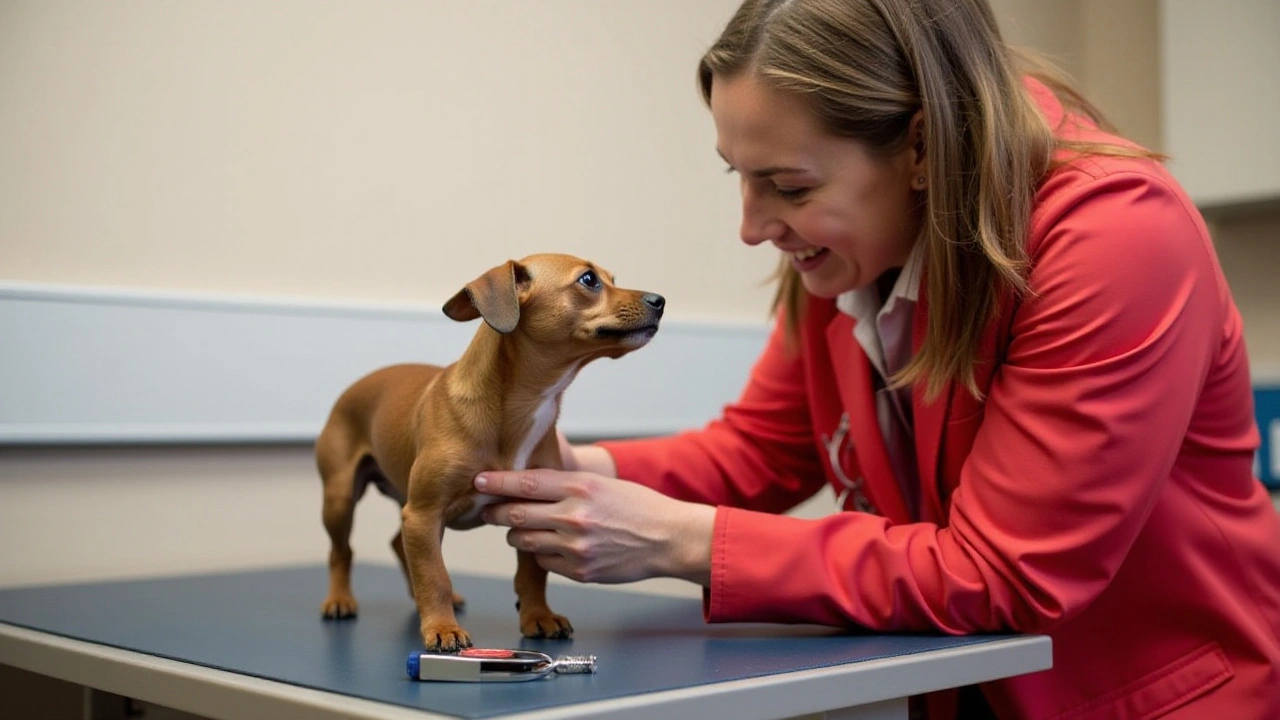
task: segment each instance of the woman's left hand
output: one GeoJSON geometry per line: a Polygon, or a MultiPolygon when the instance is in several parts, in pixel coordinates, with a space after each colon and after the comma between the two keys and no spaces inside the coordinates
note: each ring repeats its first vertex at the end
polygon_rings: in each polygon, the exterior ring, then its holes
{"type": "Polygon", "coordinates": [[[715,516],[715,507],[679,501],[637,484],[592,473],[539,469],[518,471],[487,471],[476,478],[475,487],[483,493],[512,499],[484,509],[485,522],[510,528],[506,541],[519,550],[531,552],[545,569],[581,582],[622,583],[654,577],[678,577],[706,586],[710,583],[711,541],[715,516]]]}

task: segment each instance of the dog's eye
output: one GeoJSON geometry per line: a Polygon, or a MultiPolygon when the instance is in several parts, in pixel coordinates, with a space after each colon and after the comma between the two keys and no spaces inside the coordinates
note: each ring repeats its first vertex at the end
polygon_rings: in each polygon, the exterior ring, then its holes
{"type": "Polygon", "coordinates": [[[601,282],[594,271],[586,271],[579,277],[578,282],[589,289],[594,290],[598,290],[601,286],[601,282]]]}

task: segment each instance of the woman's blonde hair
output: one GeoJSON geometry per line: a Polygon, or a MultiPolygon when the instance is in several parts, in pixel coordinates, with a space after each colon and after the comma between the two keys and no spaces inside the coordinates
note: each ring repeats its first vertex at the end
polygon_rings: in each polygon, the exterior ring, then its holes
{"type": "MultiPolygon", "coordinates": [[[[698,82],[704,100],[709,104],[714,80],[749,72],[774,89],[795,94],[807,103],[827,132],[865,142],[872,151],[890,155],[918,140],[907,135],[913,116],[922,110],[926,171],[929,179],[919,240],[923,245],[928,315],[927,334],[919,353],[893,380],[895,385],[922,383],[927,398],[935,398],[953,379],[979,397],[975,376],[981,338],[1007,296],[1027,293],[1025,241],[1037,186],[1051,168],[1053,152],[1063,146],[1022,86],[1021,75],[1029,72],[1047,83],[1067,106],[1107,128],[1104,118],[1064,78],[1030,54],[1014,52],[1003,43],[993,13],[985,0],[745,0],[698,66],[698,82]]],[[[806,297],[798,275],[783,259],[774,309],[782,308],[793,340],[806,297]]],[[[1077,151],[1144,155],[1139,149],[1074,145],[1077,151]]]]}

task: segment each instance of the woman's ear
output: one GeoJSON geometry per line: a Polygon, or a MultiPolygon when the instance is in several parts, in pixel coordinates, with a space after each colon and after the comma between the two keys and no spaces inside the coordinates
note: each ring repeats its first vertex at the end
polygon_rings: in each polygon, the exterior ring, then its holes
{"type": "Polygon", "coordinates": [[[907,135],[910,151],[911,186],[913,190],[922,191],[928,187],[928,180],[926,159],[927,143],[925,135],[925,126],[923,109],[916,111],[910,120],[907,135]]]}

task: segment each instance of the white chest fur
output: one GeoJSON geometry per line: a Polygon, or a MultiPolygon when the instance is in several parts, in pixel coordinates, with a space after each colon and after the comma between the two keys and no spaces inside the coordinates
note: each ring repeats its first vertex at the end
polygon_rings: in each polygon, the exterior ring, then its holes
{"type": "Polygon", "coordinates": [[[580,366],[576,364],[566,370],[565,374],[552,386],[545,391],[534,413],[528,430],[512,459],[512,470],[525,469],[530,456],[537,445],[548,431],[555,420],[558,412],[559,397],[572,381],[580,366]]]}
{"type": "MultiPolygon", "coordinates": [[[[531,420],[529,428],[520,443],[512,459],[511,470],[522,470],[526,468],[532,452],[551,427],[557,416],[559,397],[576,376],[580,365],[574,365],[551,387],[544,392],[531,420]]],[[[461,515],[449,522],[449,526],[459,529],[475,527],[481,524],[480,515],[483,507],[510,499],[481,493],[477,493],[471,496],[471,506],[461,515]]]]}

